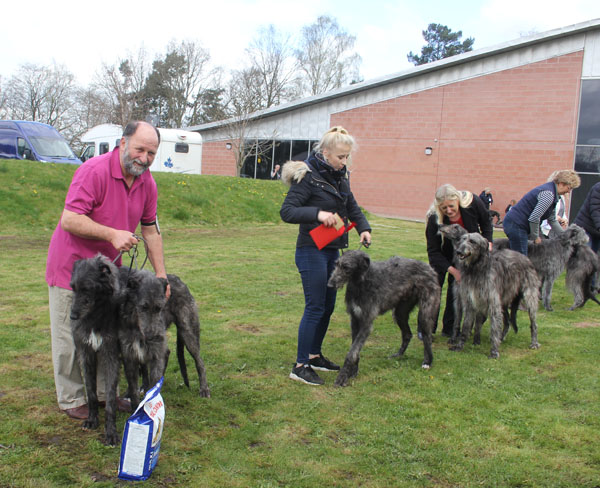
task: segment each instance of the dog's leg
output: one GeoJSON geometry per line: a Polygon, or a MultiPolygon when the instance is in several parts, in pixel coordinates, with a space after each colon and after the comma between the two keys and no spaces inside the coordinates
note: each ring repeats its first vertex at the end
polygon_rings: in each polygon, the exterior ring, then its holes
{"type": "Polygon", "coordinates": [[[544,308],[548,311],[553,311],[551,304],[551,300],[553,285],[553,281],[549,278],[545,278],[543,282],[542,289],[542,300],[544,308]]]}
{"type": "Polygon", "coordinates": [[[457,282],[453,282],[453,286],[455,286],[454,301],[454,308],[455,314],[454,319],[453,330],[452,335],[448,342],[450,344],[456,344],[458,341],[462,319],[463,311],[462,301],[458,287],[460,286],[457,282]]]}
{"type": "MultiPolygon", "coordinates": [[[[133,413],[139,404],[140,400],[138,382],[139,373],[141,368],[139,362],[130,357],[123,356],[123,362],[125,375],[128,385],[128,389],[127,396],[130,400],[133,413]]],[[[147,382],[147,369],[144,365],[146,380],[147,382]]]]}
{"type": "Polygon", "coordinates": [[[116,401],[119,376],[120,362],[117,360],[119,352],[116,343],[113,347],[104,349],[105,359],[105,392],[106,396],[105,419],[105,441],[106,445],[114,446],[118,444],[120,439],[116,429],[116,416],[117,406],[116,401]]]}
{"type": "Polygon", "coordinates": [[[81,352],[80,361],[81,368],[84,374],[84,380],[88,404],[88,419],[83,422],[83,429],[97,429],[99,424],[98,414],[97,379],[97,361],[96,352],[90,347],[79,343],[77,350],[81,352]]]}
{"type": "MultiPolygon", "coordinates": [[[[408,321],[409,316],[412,306],[407,302],[402,302],[393,310],[393,319],[401,330],[402,342],[398,351],[390,357],[402,357],[411,340],[412,336],[408,321]]],[[[418,328],[424,336],[425,332],[421,328],[420,320],[418,328]]]]}
{"type": "MultiPolygon", "coordinates": [[[[177,326],[176,350],[180,371],[185,385],[189,388],[189,380],[187,371],[187,367],[184,354],[185,340],[179,330],[179,326],[177,326]]],[[[189,345],[188,350],[189,352],[189,345]]]]}
{"type": "Polygon", "coordinates": [[[527,308],[529,316],[530,322],[531,336],[531,340],[530,349],[536,349],[540,347],[540,345],[537,339],[537,332],[536,315],[538,302],[537,301],[532,293],[525,294],[525,304],[527,308]]]}
{"type": "Polygon", "coordinates": [[[346,386],[349,379],[357,375],[358,371],[359,355],[362,348],[372,330],[373,324],[373,320],[367,321],[363,321],[357,317],[351,316],[351,326],[353,331],[358,331],[347,354],[343,365],[334,383],[334,386],[346,386]]]}
{"type": "Polygon", "coordinates": [[[467,302],[463,299],[463,312],[464,314],[462,330],[456,343],[456,344],[451,345],[449,349],[453,351],[459,351],[463,350],[464,346],[470,335],[473,324],[476,318],[476,314],[473,309],[472,304],[467,302]]]}
{"type": "MultiPolygon", "coordinates": [[[[210,391],[207,380],[205,365],[200,355],[199,334],[199,325],[183,323],[180,327],[176,322],[177,328],[177,348],[178,359],[181,367],[182,359],[185,366],[185,359],[183,356],[183,344],[195,361],[196,368],[199,379],[199,395],[206,398],[210,397],[210,391]],[[181,359],[179,356],[180,338],[181,340],[181,359]]],[[[189,381],[185,383],[189,388],[189,381]]]]}
{"type": "Polygon", "coordinates": [[[487,318],[485,315],[477,313],[475,316],[475,321],[473,337],[473,345],[481,345],[481,331],[484,323],[486,322],[487,318]]]}
{"type": "Polygon", "coordinates": [[[499,297],[493,297],[489,307],[490,313],[489,312],[490,322],[490,336],[491,348],[489,358],[499,358],[499,350],[502,334],[502,309],[499,297]]]}

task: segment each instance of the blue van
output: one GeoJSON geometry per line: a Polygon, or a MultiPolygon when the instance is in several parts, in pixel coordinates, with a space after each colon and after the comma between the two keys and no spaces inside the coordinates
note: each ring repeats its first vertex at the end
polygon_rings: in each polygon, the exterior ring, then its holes
{"type": "Polygon", "coordinates": [[[81,160],[76,157],[66,141],[54,127],[43,123],[28,121],[0,121],[0,158],[15,159],[60,163],[81,164],[81,160]]]}

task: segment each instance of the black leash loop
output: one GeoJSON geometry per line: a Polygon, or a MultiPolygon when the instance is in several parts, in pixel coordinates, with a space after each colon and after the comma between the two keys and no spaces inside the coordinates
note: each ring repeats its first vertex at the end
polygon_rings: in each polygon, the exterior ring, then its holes
{"type": "Polygon", "coordinates": [[[362,246],[363,247],[364,247],[366,251],[370,246],[371,244],[368,242],[361,241],[359,244],[358,250],[360,250],[362,246]]]}

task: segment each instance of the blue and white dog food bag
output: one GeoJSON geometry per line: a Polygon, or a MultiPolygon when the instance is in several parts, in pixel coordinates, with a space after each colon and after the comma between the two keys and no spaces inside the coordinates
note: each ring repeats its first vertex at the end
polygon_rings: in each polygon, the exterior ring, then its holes
{"type": "Polygon", "coordinates": [[[149,390],[136,410],[127,421],[125,425],[121,449],[120,462],[118,477],[124,480],[145,480],[149,478],[158,461],[165,416],[165,407],[163,399],[160,393],[164,378],[161,378],[154,387],[149,390]]]}

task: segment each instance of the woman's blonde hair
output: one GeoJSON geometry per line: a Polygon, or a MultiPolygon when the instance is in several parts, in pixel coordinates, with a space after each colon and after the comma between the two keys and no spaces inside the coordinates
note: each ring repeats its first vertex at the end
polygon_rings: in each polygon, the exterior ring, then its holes
{"type": "MultiPolygon", "coordinates": [[[[331,150],[338,146],[343,145],[350,147],[351,152],[355,151],[357,147],[354,137],[349,134],[347,130],[340,126],[334,126],[327,131],[322,137],[321,139],[314,147],[315,152],[320,153],[325,149],[331,150]]],[[[352,157],[349,157],[347,163],[349,165],[352,157]]]]}
{"type": "Polygon", "coordinates": [[[555,171],[549,176],[548,181],[552,181],[556,184],[561,183],[566,184],[572,189],[579,187],[581,182],[579,175],[575,171],[571,170],[559,170],[555,171]]]}
{"type": "Polygon", "coordinates": [[[427,218],[435,213],[437,222],[440,225],[443,221],[443,214],[440,208],[443,203],[447,200],[458,200],[460,207],[464,208],[469,206],[472,202],[473,198],[473,194],[468,191],[460,191],[450,184],[445,184],[436,189],[435,197],[427,213],[427,218]]]}

